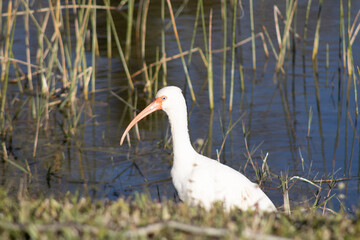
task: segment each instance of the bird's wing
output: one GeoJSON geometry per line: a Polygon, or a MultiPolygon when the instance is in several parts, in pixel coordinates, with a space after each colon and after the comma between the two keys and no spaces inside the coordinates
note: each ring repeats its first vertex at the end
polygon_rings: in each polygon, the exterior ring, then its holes
{"type": "Polygon", "coordinates": [[[260,188],[257,184],[253,183],[243,175],[235,170],[211,159],[206,160],[202,166],[203,167],[194,168],[189,178],[188,185],[188,189],[190,189],[192,201],[200,201],[206,207],[211,207],[212,203],[218,201],[222,201],[225,207],[228,208],[237,207],[243,210],[256,209],[274,211],[275,207],[271,201],[260,188]]]}

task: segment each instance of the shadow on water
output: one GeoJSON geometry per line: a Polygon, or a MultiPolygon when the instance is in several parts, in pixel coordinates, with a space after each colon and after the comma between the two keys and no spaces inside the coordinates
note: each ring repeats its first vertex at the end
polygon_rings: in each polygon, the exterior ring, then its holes
{"type": "MultiPolygon", "coordinates": [[[[28,84],[18,76],[18,72],[27,72],[27,68],[19,63],[10,72],[6,111],[11,135],[5,135],[8,159],[0,163],[2,185],[25,194],[61,194],[78,191],[93,198],[106,198],[115,199],[121,196],[131,196],[136,192],[148,192],[155,200],[165,197],[178,199],[171,181],[172,150],[169,125],[165,113],[157,112],[143,120],[131,133],[124,146],[119,146],[120,137],[130,120],[150,102],[157,89],[166,84],[182,87],[188,105],[190,134],[196,150],[242,172],[253,181],[258,181],[277,206],[283,205],[284,200],[281,179],[286,179],[291,205],[310,205],[323,203],[336,193],[326,206],[336,210],[343,209],[349,211],[359,203],[360,152],[357,100],[358,72],[348,75],[342,59],[344,49],[339,28],[340,23],[338,1],[326,1],[323,6],[318,55],[315,60],[311,61],[318,9],[314,3],[307,9],[307,2],[299,1],[287,46],[283,67],[285,74],[276,72],[279,49],[273,10],[275,3],[286,19],[286,6],[276,1],[254,2],[254,34],[262,33],[263,40],[258,37],[234,48],[234,61],[231,56],[233,38],[237,42],[250,38],[251,33],[249,6],[244,3],[237,9],[235,19],[232,4],[219,1],[172,1],[178,34],[178,39],[174,34],[173,24],[165,1],[143,1],[143,6],[134,1],[117,11],[115,6],[111,12],[119,41],[115,41],[116,37],[107,23],[108,13],[103,9],[96,9],[96,29],[89,27],[85,41],[90,46],[96,30],[98,44],[97,55],[89,47],[80,58],[89,65],[93,62],[96,88],[87,101],[80,97],[74,104],[75,114],[66,108],[60,110],[50,107],[47,119],[36,112],[34,107],[56,95],[45,98],[37,92],[26,91],[28,84]],[[212,61],[214,110],[209,110],[207,59],[209,55],[208,49],[212,49],[212,61]],[[125,59],[134,85],[134,92],[129,89],[129,77],[123,66],[125,59]],[[208,46],[209,15],[212,9],[211,47],[208,46]],[[252,44],[256,44],[256,70],[253,64],[252,44]],[[190,77],[197,102],[193,102],[189,85],[190,77]],[[126,48],[123,62],[118,47],[119,43],[126,48]],[[264,41],[267,47],[274,46],[268,57],[263,46],[264,41]],[[231,111],[229,111],[230,89],[234,91],[231,111]],[[336,187],[336,179],[345,184],[345,189],[336,187]],[[299,179],[309,179],[320,188],[299,179]],[[231,32],[234,19],[236,23],[235,35],[231,32]],[[179,56],[178,43],[182,46],[183,56],[179,56]],[[185,67],[190,72],[188,77],[184,72],[185,67]],[[200,48],[190,52],[186,52],[190,48],[200,48]],[[127,30],[130,25],[132,36],[127,30]],[[268,33],[271,41],[265,39],[268,33]],[[131,147],[126,144],[130,139],[131,147]],[[108,41],[109,33],[112,41],[108,41]]],[[[12,56],[25,62],[24,22],[18,21],[14,33],[12,56]]],[[[86,10],[61,9],[68,17],[71,27],[65,38],[68,45],[76,46],[75,38],[69,36],[77,30],[71,23],[86,10]]],[[[34,23],[30,25],[30,47],[32,62],[37,62],[36,49],[40,46],[35,37],[37,29],[34,23]]],[[[359,63],[359,39],[352,44],[354,67],[359,63]]],[[[41,90],[41,78],[36,74],[33,80],[35,89],[41,90]]],[[[351,16],[355,16],[360,7],[359,2],[352,2],[351,16]]],[[[47,15],[40,8],[34,13],[39,22],[47,15]]],[[[44,34],[51,40],[52,31],[47,29],[44,34]]],[[[70,59],[77,54],[70,51],[66,57],[70,59]]],[[[88,67],[79,63],[78,72],[88,67]]],[[[279,23],[281,32],[286,24],[279,23]]],[[[79,82],[78,93],[84,88],[79,82]]],[[[58,96],[69,90],[57,91],[58,96]]],[[[3,14],[2,25],[8,18],[3,14]]],[[[54,89],[60,87],[53,81],[54,89]]],[[[9,7],[5,4],[3,12],[9,7]]]]}

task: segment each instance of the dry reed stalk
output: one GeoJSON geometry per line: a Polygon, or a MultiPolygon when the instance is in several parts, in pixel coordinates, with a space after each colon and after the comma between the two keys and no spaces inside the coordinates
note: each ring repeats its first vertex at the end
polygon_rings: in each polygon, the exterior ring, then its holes
{"type": "Polygon", "coordinates": [[[291,211],[290,207],[289,194],[288,180],[288,176],[286,174],[285,178],[285,180],[283,176],[281,171],[281,176],[280,176],[282,188],[283,190],[284,208],[286,214],[290,215],[291,211]]]}
{"type": "MultiPolygon", "coordinates": [[[[142,17],[141,26],[141,52],[143,67],[144,69],[146,66],[145,51],[146,31],[146,27],[147,17],[149,6],[150,0],[145,0],[144,4],[143,5],[142,17]]],[[[149,79],[149,76],[147,71],[144,71],[145,81],[146,81],[145,88],[149,94],[148,93],[149,98],[152,98],[152,88],[151,83],[149,79]]]]}
{"type": "Polygon", "coordinates": [[[278,72],[282,66],[285,58],[285,54],[286,50],[285,44],[289,36],[289,33],[291,25],[297,4],[297,0],[295,0],[289,7],[290,14],[289,15],[289,19],[287,19],[283,35],[280,45],[279,44],[280,48],[279,58],[276,65],[276,72],[278,72]]]}
{"type": "MultiPolygon", "coordinates": [[[[252,37],[249,37],[236,43],[234,46],[236,48],[242,45],[251,41],[252,37]]],[[[230,47],[226,47],[225,51],[223,48],[214,50],[213,49],[212,53],[218,53],[226,51],[232,50],[232,46],[228,46],[230,47]]],[[[260,37],[263,41],[264,39],[263,34],[264,33],[260,32],[255,35],[255,38],[260,37]]],[[[268,55],[267,50],[266,44],[263,44],[264,47],[265,45],[264,51],[266,55],[268,55]]]]}
{"type": "Polygon", "coordinates": [[[137,76],[143,72],[148,70],[148,68],[162,64],[165,62],[166,62],[180,58],[183,56],[190,54],[194,52],[199,52],[205,66],[206,68],[208,65],[207,61],[201,49],[197,47],[190,50],[185,51],[180,54],[180,53],[170,57],[164,58],[163,57],[160,61],[152,63],[145,67],[137,71],[130,76],[133,78],[136,76],[137,76]]]}
{"type": "Polygon", "coordinates": [[[352,26],[350,30],[349,36],[351,40],[350,39],[350,44],[352,45],[360,29],[360,21],[356,28],[354,32],[354,28],[359,18],[360,14],[360,10],[359,10],[353,22],[352,26]]]}
{"type": "MultiPolygon", "coordinates": [[[[60,6],[60,10],[73,9],[77,9],[81,8],[83,9],[90,8],[94,9],[92,8],[103,10],[107,10],[107,9],[111,10],[115,10],[119,11],[122,9],[117,7],[112,6],[108,6],[95,5],[87,4],[89,5],[78,4],[72,3],[74,4],[69,4],[65,3],[64,5],[60,6]]],[[[48,7],[44,8],[42,8],[34,10],[31,10],[27,11],[27,10],[23,11],[19,11],[15,14],[18,16],[25,15],[29,13],[33,14],[34,13],[45,13],[49,11],[51,9],[48,7]]],[[[3,13],[2,16],[4,17],[8,16],[8,13],[3,13]]],[[[68,0],[64,1],[67,2],[68,2],[68,0]]]]}
{"type": "Polygon", "coordinates": [[[182,63],[188,86],[189,87],[192,99],[195,103],[196,99],[190,78],[183,54],[181,45],[175,21],[171,4],[170,0],[167,0],[168,7],[170,12],[171,19],[173,27],[174,34],[176,39],[181,58],[182,63]]]}
{"type": "Polygon", "coordinates": [[[52,18],[54,25],[55,34],[58,39],[58,42],[60,47],[61,59],[63,75],[62,78],[63,83],[63,87],[66,88],[67,87],[68,77],[66,62],[64,46],[63,45],[63,40],[60,32],[60,28],[62,24],[60,21],[60,12],[59,14],[60,8],[60,1],[57,1],[56,12],[55,14],[51,1],[49,1],[49,7],[52,18]]]}
{"type": "MultiPolygon", "coordinates": [[[[175,20],[181,13],[186,6],[189,1],[190,0],[184,0],[183,2],[176,11],[174,15],[175,20]]],[[[169,30],[169,28],[170,28],[172,24],[171,21],[165,26],[165,31],[169,30]]]]}
{"type": "Polygon", "coordinates": [[[243,66],[241,63],[239,66],[240,79],[241,87],[241,91],[244,92],[245,90],[244,76],[243,71],[243,66]]]}
{"type": "Polygon", "coordinates": [[[276,35],[278,43],[279,48],[281,48],[281,39],[280,30],[279,26],[278,15],[281,14],[281,13],[277,6],[275,4],[274,7],[274,17],[275,25],[276,35]]]}
{"type": "Polygon", "coordinates": [[[313,48],[312,57],[312,59],[314,62],[317,56],[319,43],[319,37],[320,39],[319,33],[321,21],[321,12],[322,8],[323,0],[320,0],[319,2],[319,6],[317,19],[317,23],[315,33],[313,48]]]}

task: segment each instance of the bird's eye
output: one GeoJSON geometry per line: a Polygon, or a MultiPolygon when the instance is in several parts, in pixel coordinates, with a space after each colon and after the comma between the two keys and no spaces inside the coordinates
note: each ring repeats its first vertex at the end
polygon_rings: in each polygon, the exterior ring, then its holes
{"type": "Polygon", "coordinates": [[[164,101],[167,99],[166,95],[165,97],[164,95],[161,99],[164,101]]]}

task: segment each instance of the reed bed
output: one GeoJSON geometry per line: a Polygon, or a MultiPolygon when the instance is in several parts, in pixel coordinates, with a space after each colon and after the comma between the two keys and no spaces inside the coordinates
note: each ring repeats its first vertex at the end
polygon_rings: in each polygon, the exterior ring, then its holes
{"type": "MultiPolygon", "coordinates": [[[[208,156],[212,154],[214,117],[219,106],[218,99],[222,99],[224,115],[223,126],[229,120],[229,128],[224,133],[218,159],[224,154],[236,122],[232,123],[231,113],[241,107],[244,95],[251,94],[250,106],[254,101],[254,90],[260,75],[266,75],[266,63],[262,72],[257,55],[275,59],[274,80],[280,94],[290,146],[297,142],[295,99],[296,95],[295,80],[289,93],[288,80],[290,73],[295,74],[289,66],[289,58],[295,57],[295,49],[302,46],[296,41],[302,41],[303,83],[307,121],[305,133],[308,143],[316,128],[321,139],[321,155],[324,162],[325,176],[336,176],[335,160],[340,139],[341,120],[345,115],[345,148],[351,150],[343,157],[351,169],[358,139],[358,107],[357,88],[359,73],[358,66],[354,63],[353,46],[360,30],[360,10],[352,21],[351,14],[351,0],[345,2],[348,13],[344,12],[343,0],[339,2],[338,92],[337,107],[337,126],[334,144],[332,175],[326,173],[322,102],[320,94],[321,85],[317,60],[321,54],[326,56],[326,73],[331,70],[332,52],[328,44],[322,49],[320,31],[325,1],[319,0],[317,17],[309,15],[313,0],[308,0],[302,37],[298,32],[300,28],[297,22],[298,0],[287,0],[284,11],[274,5],[274,23],[269,34],[269,25],[257,29],[256,5],[250,0],[248,12],[243,12],[242,1],[221,1],[221,13],[212,8],[208,11],[205,1],[198,0],[191,41],[187,50],[177,27],[182,24],[179,19],[190,1],[185,1],[175,9],[171,0],[161,0],[159,41],[154,59],[148,57],[147,43],[152,2],[148,0],[137,2],[133,0],[123,1],[117,6],[113,6],[110,1],[83,0],[76,4],[69,1],[49,1],[48,5],[36,9],[26,0],[14,0],[6,2],[0,0],[0,27],[4,37],[0,42],[1,79],[0,104],[0,136],[2,160],[31,178],[33,172],[26,159],[19,161],[12,156],[13,143],[12,136],[16,121],[20,119],[23,113],[29,115],[34,129],[31,154],[35,159],[43,147],[39,138],[42,132],[56,125],[66,141],[70,141],[89,118],[95,118],[86,104],[102,89],[97,89],[97,62],[101,52],[100,37],[106,38],[102,54],[107,56],[110,66],[112,58],[119,58],[124,76],[124,88],[113,89],[109,83],[108,94],[117,98],[125,105],[120,123],[128,116],[135,117],[143,91],[150,100],[159,88],[168,84],[168,65],[170,61],[181,61],[184,82],[190,93],[192,102],[196,102],[203,92],[200,86],[207,87],[210,113],[208,138],[206,142],[208,156]],[[314,80],[310,90],[315,92],[316,114],[306,100],[309,89],[305,63],[306,49],[313,34],[311,58],[313,62],[312,76],[314,80]],[[25,58],[16,55],[14,40],[19,31],[24,31],[25,58]],[[207,72],[207,79],[201,80],[192,78],[192,72],[194,68],[193,55],[197,55],[201,62],[200,71],[207,72]],[[214,21],[221,19],[223,32],[220,46],[215,44],[217,40],[214,36],[214,21]],[[175,39],[178,53],[169,56],[167,37],[170,31],[175,39]],[[242,13],[250,18],[250,30],[241,31],[242,13]],[[247,48],[251,49],[252,62],[251,66],[245,62],[241,53],[247,48]],[[99,36],[98,19],[105,21],[104,36],[99,36]],[[116,21],[125,21],[125,36],[120,34],[116,21]],[[221,59],[221,78],[215,71],[219,54],[221,59]],[[316,29],[310,32],[308,20],[316,20],[316,29]],[[20,93],[22,101],[19,105],[12,97],[14,93],[20,93]],[[255,51],[261,40],[263,51],[255,51]],[[317,128],[312,127],[315,123],[313,113],[317,115],[317,128]],[[141,63],[133,64],[140,55],[141,63]],[[248,80],[252,74],[251,87],[248,80]],[[341,109],[345,99],[345,110],[341,109]],[[17,24],[22,21],[21,30],[17,24]],[[268,45],[272,49],[269,56],[268,45]],[[353,106],[355,115],[351,116],[353,106]],[[116,20],[119,14],[122,20],[116,20]],[[37,48],[32,48],[34,41],[37,48]],[[120,97],[119,92],[126,93],[120,97]],[[348,78],[342,77],[345,72],[348,78]]],[[[269,179],[277,179],[279,188],[283,192],[284,211],[289,214],[292,210],[290,204],[291,184],[297,180],[306,182],[304,177],[289,177],[287,173],[271,173],[268,167],[268,155],[261,157],[262,167],[252,158],[259,146],[252,148],[249,138],[252,110],[251,106],[247,131],[243,122],[243,131],[247,162],[251,165],[260,184],[269,179]]],[[[5,234],[26,234],[37,236],[27,224],[25,227],[11,223],[0,223],[0,228],[6,229],[5,234]]],[[[335,183],[331,182],[328,188],[316,186],[322,192],[326,191],[326,201],[321,201],[321,196],[316,196],[314,208],[328,209],[327,202],[331,198],[335,183]]],[[[295,160],[298,150],[294,148],[290,150],[295,160]]],[[[136,133],[139,140],[141,135],[137,126],[136,133]]],[[[160,228],[173,228],[167,223],[160,228]]],[[[227,229],[230,236],[236,234],[227,229]]],[[[120,234],[132,234],[129,230],[120,234]]],[[[45,228],[41,224],[39,233],[45,228]]],[[[96,235],[101,231],[96,229],[96,235]]]]}

